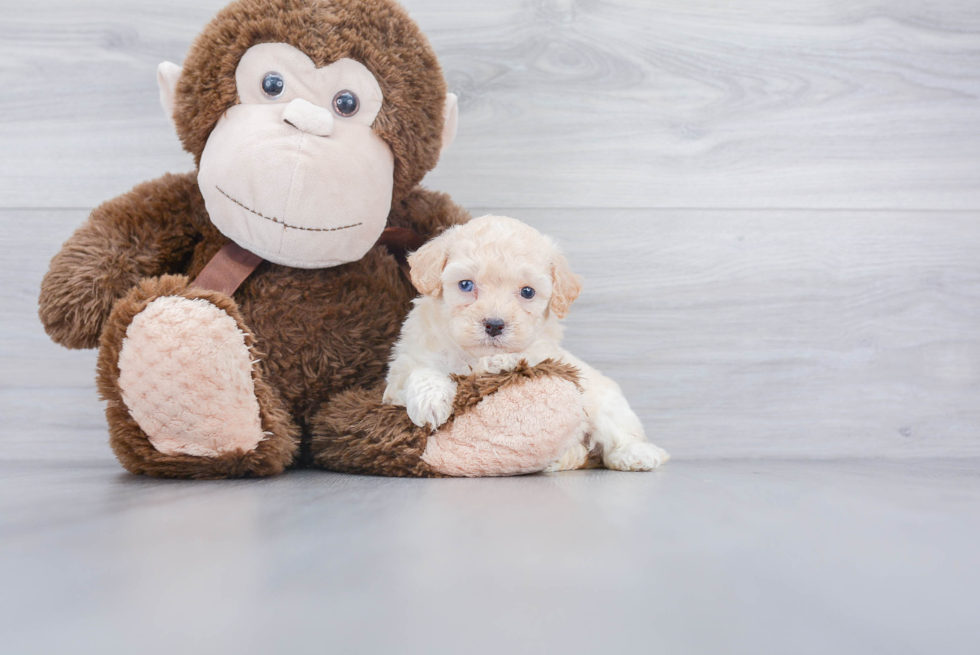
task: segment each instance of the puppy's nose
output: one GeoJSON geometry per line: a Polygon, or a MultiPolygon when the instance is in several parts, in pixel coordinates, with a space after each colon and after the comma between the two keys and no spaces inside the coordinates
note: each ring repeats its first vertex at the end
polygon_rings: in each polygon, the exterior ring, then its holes
{"type": "Polygon", "coordinates": [[[496,318],[492,318],[490,319],[485,319],[483,322],[487,334],[492,337],[495,337],[499,335],[504,331],[505,323],[502,319],[496,318]]]}

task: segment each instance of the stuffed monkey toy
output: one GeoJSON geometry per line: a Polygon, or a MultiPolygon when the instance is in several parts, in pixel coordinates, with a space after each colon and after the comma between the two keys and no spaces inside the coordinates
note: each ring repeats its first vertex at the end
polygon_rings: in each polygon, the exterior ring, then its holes
{"type": "Polygon", "coordinates": [[[160,98],[197,169],[190,174],[162,176],[98,207],[55,256],[41,286],[40,317],[51,339],[69,348],[99,348],[97,383],[106,407],[111,446],[123,466],[134,473],[177,478],[268,476],[299,466],[389,476],[508,475],[541,471],[572,445],[583,412],[574,369],[552,363],[460,380],[453,418],[437,431],[413,425],[403,408],[381,404],[389,352],[416,293],[404,269],[404,255],[445,229],[470,217],[447,196],[418,186],[455,134],[458,110],[428,41],[400,6],[388,0],[237,0],[221,11],[196,40],[182,68],[166,62],[159,67],[160,98]]]}

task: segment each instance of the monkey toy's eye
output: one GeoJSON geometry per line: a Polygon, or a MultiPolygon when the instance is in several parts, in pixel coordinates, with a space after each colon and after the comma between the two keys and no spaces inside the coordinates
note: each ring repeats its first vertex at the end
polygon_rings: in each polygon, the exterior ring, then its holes
{"type": "Polygon", "coordinates": [[[532,299],[535,295],[535,290],[528,286],[526,286],[521,289],[521,296],[525,299],[532,299]]]}
{"type": "Polygon", "coordinates": [[[470,280],[464,280],[459,282],[458,286],[461,291],[465,293],[469,293],[473,291],[474,287],[474,283],[470,280]]]}
{"type": "Polygon", "coordinates": [[[263,91],[269,98],[276,98],[282,95],[284,88],[284,79],[282,75],[276,72],[270,72],[265,75],[262,84],[263,91]]]}
{"type": "Polygon", "coordinates": [[[359,101],[356,95],[347,89],[338,93],[334,98],[333,103],[335,111],[341,116],[346,117],[350,117],[357,113],[359,106],[359,101]]]}

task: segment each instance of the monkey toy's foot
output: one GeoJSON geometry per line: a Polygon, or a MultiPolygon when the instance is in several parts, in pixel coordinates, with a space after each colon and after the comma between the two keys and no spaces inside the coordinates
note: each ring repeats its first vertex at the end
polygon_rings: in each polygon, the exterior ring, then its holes
{"type": "Polygon", "coordinates": [[[250,334],[242,324],[232,299],[216,292],[187,289],[186,278],[167,277],[145,281],[118,304],[103,335],[100,357],[100,389],[107,400],[112,445],[124,466],[135,472],[172,477],[221,477],[276,474],[292,461],[295,453],[295,428],[273,391],[264,383],[254,360],[250,334]]]}
{"type": "Polygon", "coordinates": [[[584,415],[576,370],[566,365],[548,361],[531,368],[523,362],[514,370],[495,374],[477,374],[456,378],[457,388],[452,417],[436,431],[412,424],[405,407],[382,404],[382,388],[350,390],[331,400],[314,418],[312,448],[315,465],[331,470],[393,476],[454,476],[465,477],[518,475],[543,471],[583,438],[584,415]]]}
{"type": "Polygon", "coordinates": [[[570,366],[549,360],[533,367],[522,361],[514,368],[490,374],[479,373],[459,378],[452,420],[428,438],[423,459],[432,469],[443,474],[462,477],[520,475],[545,470],[585,436],[582,430],[585,423],[577,370],[570,366]]]}

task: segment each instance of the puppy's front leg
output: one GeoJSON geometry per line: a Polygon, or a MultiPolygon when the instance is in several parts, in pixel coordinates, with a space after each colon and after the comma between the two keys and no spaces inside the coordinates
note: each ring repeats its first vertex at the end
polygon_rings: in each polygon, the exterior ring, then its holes
{"type": "Polygon", "coordinates": [[[452,413],[453,409],[453,402],[457,389],[457,384],[447,376],[439,371],[429,368],[420,368],[412,371],[407,380],[405,390],[406,410],[413,423],[421,427],[427,424],[437,428],[446,422],[452,413]]]}

